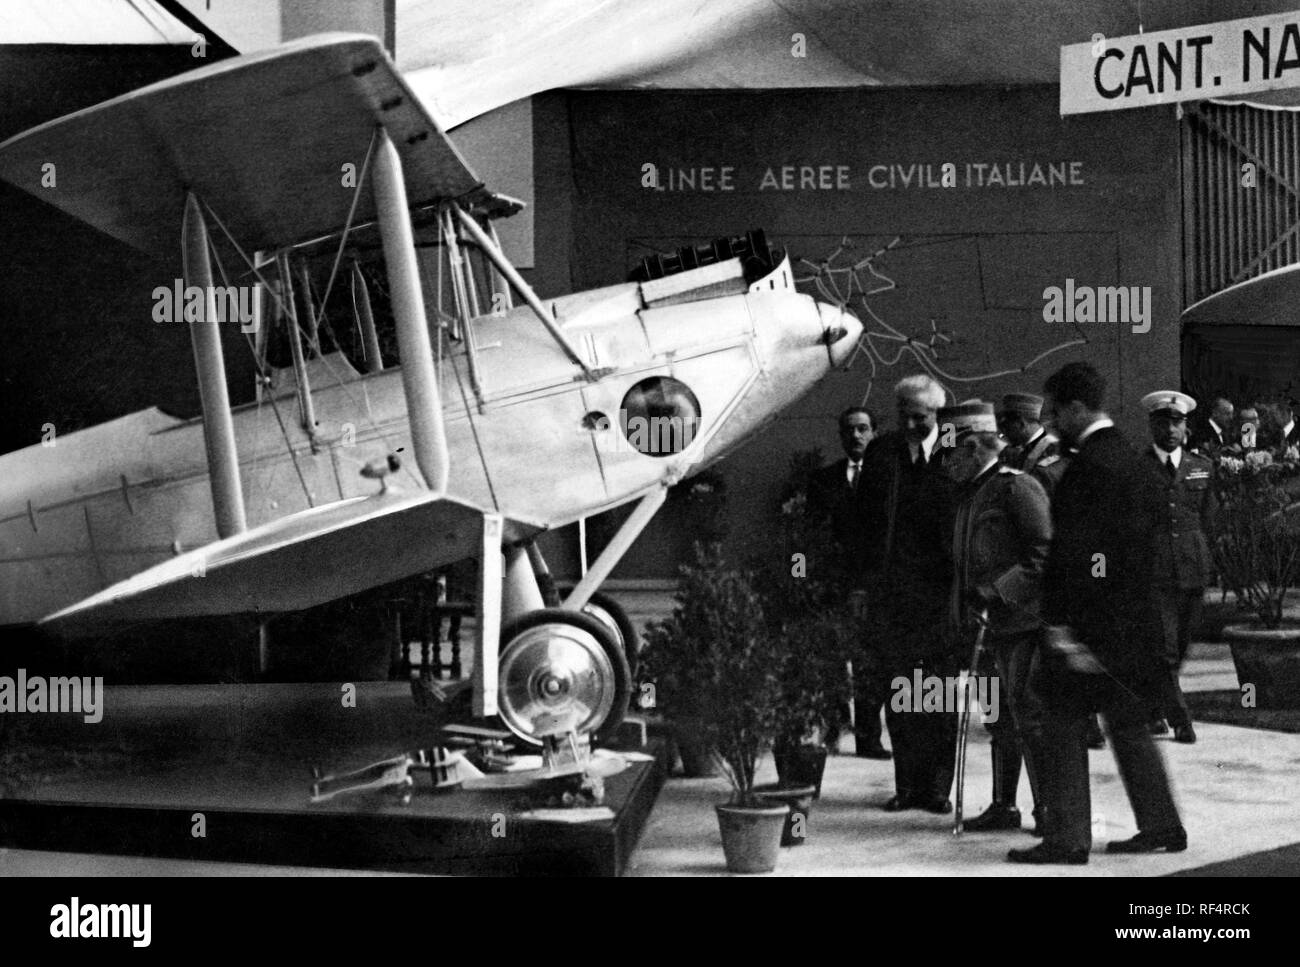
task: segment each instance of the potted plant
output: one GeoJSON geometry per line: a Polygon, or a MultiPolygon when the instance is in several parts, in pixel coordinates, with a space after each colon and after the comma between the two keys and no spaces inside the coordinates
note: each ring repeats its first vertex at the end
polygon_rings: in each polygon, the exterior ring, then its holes
{"type": "MultiPolygon", "coordinates": [[[[827,614],[810,610],[791,611],[769,619],[769,630],[777,649],[780,685],[775,709],[773,756],[778,777],[777,784],[755,787],[755,794],[764,800],[786,803],[790,808],[781,840],[782,847],[800,845],[805,841],[812,802],[819,797],[828,752],[824,740],[832,708],[846,696],[847,684],[844,662],[830,657],[838,652],[839,625],[827,614]]],[[[782,600],[763,596],[766,602],[780,606],[782,600]]],[[[769,615],[780,614],[777,608],[769,608],[769,615]]]]}
{"type": "Polygon", "coordinates": [[[773,754],[783,786],[813,785],[818,797],[827,755],[826,734],[836,731],[850,691],[846,665],[853,624],[846,606],[843,577],[836,569],[837,559],[826,526],[808,500],[811,475],[822,463],[820,451],[812,450],[793,455],[790,478],[782,496],[778,525],[782,540],[773,544],[779,556],[766,562],[762,572],[762,588],[772,633],[781,650],[781,693],[777,708],[777,732],[773,754]]]}
{"type": "Polygon", "coordinates": [[[1300,578],[1300,454],[1295,445],[1281,449],[1227,450],[1216,456],[1214,485],[1219,504],[1212,551],[1224,585],[1233,590],[1254,616],[1252,623],[1227,625],[1222,632],[1230,645],[1241,687],[1253,687],[1256,706],[1263,708],[1300,708],[1300,622],[1283,611],[1286,593],[1300,578]]]}
{"type": "MultiPolygon", "coordinates": [[[[714,777],[719,774],[714,747],[700,713],[705,700],[703,689],[696,687],[708,652],[698,633],[687,627],[687,612],[695,613],[700,610],[705,589],[690,569],[682,566],[673,615],[666,620],[648,622],[640,652],[638,693],[642,708],[660,711],[666,720],[673,750],[680,759],[683,775],[688,778],[714,777]]],[[[670,770],[673,757],[670,750],[670,770]]]]}
{"type": "Polygon", "coordinates": [[[726,567],[717,543],[696,546],[696,565],[682,567],[673,615],[647,626],[642,662],[646,680],[654,683],[656,699],[669,714],[689,713],[716,753],[716,759],[732,788],[731,800],[716,807],[728,869],[734,872],[768,872],[775,867],[781,834],[789,807],[764,803],[754,792],[757,763],[773,739],[780,688],[780,654],[771,636],[752,572],[726,567]]]}

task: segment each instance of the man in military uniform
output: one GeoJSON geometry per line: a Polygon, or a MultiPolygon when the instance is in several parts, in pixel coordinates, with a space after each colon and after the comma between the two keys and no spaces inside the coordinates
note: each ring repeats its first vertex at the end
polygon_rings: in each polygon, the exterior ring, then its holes
{"type": "Polygon", "coordinates": [[[956,432],[956,446],[948,461],[948,470],[959,485],[954,541],[955,572],[950,612],[958,635],[969,634],[967,617],[972,609],[988,609],[989,630],[987,639],[998,674],[1000,705],[988,726],[992,734],[993,802],[985,812],[963,824],[969,832],[1021,828],[1017,797],[1022,760],[1027,772],[1038,819],[1040,801],[1034,755],[1042,725],[1038,702],[1028,687],[1029,672],[1039,638],[1042,573],[1052,538],[1050,508],[1046,491],[1032,476],[999,462],[1006,445],[998,435],[993,404],[974,402],[939,411],[940,425],[951,422],[956,432]]]}
{"type": "Polygon", "coordinates": [[[998,430],[1009,445],[1003,450],[1002,462],[1013,468],[1034,476],[1043,487],[1050,499],[1068,464],[1068,450],[1062,446],[1057,435],[1045,428],[1041,421],[1042,397],[1027,393],[1011,393],[1005,395],[997,412],[998,430]]]}
{"type": "Polygon", "coordinates": [[[996,412],[997,428],[1008,444],[1001,459],[1005,464],[1026,473],[1032,472],[1044,458],[1058,455],[1061,450],[1059,438],[1043,426],[1041,419],[1042,397],[1033,394],[1017,392],[1006,394],[996,412]]]}
{"type": "Polygon", "coordinates": [[[1150,466],[1159,472],[1166,498],[1164,511],[1157,521],[1154,536],[1153,585],[1158,600],[1164,636],[1164,657],[1168,672],[1152,731],[1162,735],[1172,725],[1177,742],[1192,743],[1197,741],[1184,696],[1179,685],[1179,672],[1193,632],[1199,625],[1204,591],[1213,578],[1213,564],[1207,538],[1217,506],[1212,487],[1212,461],[1185,449],[1188,415],[1197,407],[1193,398],[1178,391],[1159,391],[1145,395],[1140,402],[1147,411],[1152,444],[1143,454],[1150,466]]]}

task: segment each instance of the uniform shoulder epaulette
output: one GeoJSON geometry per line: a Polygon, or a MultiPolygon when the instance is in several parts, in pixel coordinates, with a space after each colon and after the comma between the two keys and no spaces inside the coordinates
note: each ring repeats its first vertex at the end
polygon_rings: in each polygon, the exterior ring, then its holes
{"type": "Polygon", "coordinates": [[[1041,459],[1036,463],[1035,467],[1047,467],[1061,460],[1061,456],[1058,454],[1052,454],[1041,459]]]}

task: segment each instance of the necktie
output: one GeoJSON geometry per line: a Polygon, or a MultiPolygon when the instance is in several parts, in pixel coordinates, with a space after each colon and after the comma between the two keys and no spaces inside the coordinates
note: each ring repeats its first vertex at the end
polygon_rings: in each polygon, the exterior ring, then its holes
{"type": "Polygon", "coordinates": [[[1170,479],[1172,480],[1176,478],[1177,468],[1174,463],[1171,456],[1166,458],[1165,463],[1165,468],[1170,479]]]}
{"type": "Polygon", "coordinates": [[[849,484],[851,489],[856,490],[860,472],[861,463],[849,463],[849,484]]]}

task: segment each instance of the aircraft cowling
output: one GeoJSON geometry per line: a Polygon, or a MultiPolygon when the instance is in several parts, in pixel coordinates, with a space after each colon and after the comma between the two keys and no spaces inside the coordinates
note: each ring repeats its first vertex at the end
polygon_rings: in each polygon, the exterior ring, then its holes
{"type": "Polygon", "coordinates": [[[696,471],[722,458],[778,417],[780,413],[807,393],[832,370],[845,365],[862,335],[862,325],[852,313],[794,292],[782,293],[760,292],[746,297],[755,333],[755,346],[761,362],[760,372],[718,434],[709,441],[692,469],[696,471]],[[827,333],[842,330],[843,334],[828,345],[827,333]]]}

